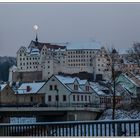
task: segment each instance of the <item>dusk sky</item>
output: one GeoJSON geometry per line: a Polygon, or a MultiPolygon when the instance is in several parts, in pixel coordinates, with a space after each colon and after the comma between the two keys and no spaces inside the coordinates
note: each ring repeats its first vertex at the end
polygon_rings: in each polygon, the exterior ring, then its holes
{"type": "Polygon", "coordinates": [[[134,42],[140,42],[140,3],[29,3],[9,3],[5,4],[1,3],[0,6],[0,46],[1,50],[0,52],[0,56],[4,56],[6,55],[11,56],[15,56],[18,49],[22,46],[28,47],[30,41],[35,39],[35,32],[32,27],[36,24],[39,26],[38,33],[38,37],[40,42],[55,42],[53,43],[62,42],[76,42],[92,40],[99,42],[106,47],[111,47],[112,45],[120,51],[130,48],[134,42]]]}

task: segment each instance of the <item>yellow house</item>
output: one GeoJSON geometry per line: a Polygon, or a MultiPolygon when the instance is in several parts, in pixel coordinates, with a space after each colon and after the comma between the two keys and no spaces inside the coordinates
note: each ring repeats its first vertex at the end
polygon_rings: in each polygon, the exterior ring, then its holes
{"type": "Polygon", "coordinates": [[[1,105],[8,104],[16,104],[16,96],[13,90],[9,85],[10,84],[0,84],[0,103],[1,105]]]}

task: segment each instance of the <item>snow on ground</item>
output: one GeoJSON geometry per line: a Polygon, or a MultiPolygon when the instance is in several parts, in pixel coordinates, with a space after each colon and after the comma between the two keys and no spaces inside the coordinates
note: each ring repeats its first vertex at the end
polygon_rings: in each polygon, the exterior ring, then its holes
{"type": "MultiPolygon", "coordinates": [[[[126,110],[115,110],[115,119],[118,120],[126,120],[130,119],[128,120],[133,119],[140,119],[140,112],[139,112],[136,110],[124,111],[126,110]]],[[[100,120],[111,120],[112,118],[112,109],[109,109],[107,110],[103,113],[99,119],[100,120]]]]}

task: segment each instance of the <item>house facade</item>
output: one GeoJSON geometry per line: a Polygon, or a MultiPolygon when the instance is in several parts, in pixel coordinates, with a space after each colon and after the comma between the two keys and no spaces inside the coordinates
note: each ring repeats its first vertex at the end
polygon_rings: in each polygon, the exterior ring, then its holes
{"type": "Polygon", "coordinates": [[[0,103],[1,105],[10,104],[16,104],[16,100],[17,102],[16,97],[14,90],[8,85],[10,84],[0,84],[0,103]]]}
{"type": "Polygon", "coordinates": [[[40,90],[39,93],[44,93],[45,91],[45,103],[49,105],[50,106],[84,106],[88,105],[92,103],[98,103],[99,98],[98,97],[91,89],[89,83],[85,80],[81,80],[77,78],[65,77],[58,75],[53,75],[40,90]]]}

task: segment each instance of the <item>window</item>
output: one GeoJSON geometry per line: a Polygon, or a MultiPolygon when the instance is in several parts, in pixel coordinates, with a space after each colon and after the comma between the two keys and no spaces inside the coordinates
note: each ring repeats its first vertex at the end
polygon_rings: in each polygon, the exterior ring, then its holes
{"type": "Polygon", "coordinates": [[[89,91],[89,86],[86,86],[86,91],[89,91]]]}
{"type": "Polygon", "coordinates": [[[78,90],[78,85],[74,85],[74,90],[78,90]]]}
{"type": "Polygon", "coordinates": [[[33,101],[33,97],[31,95],[30,100],[32,103],[33,101]]]}
{"type": "Polygon", "coordinates": [[[89,103],[90,101],[90,95],[89,97],[89,103]]]}
{"type": "Polygon", "coordinates": [[[75,101],[75,95],[73,95],[73,101],[75,101]]]}
{"type": "Polygon", "coordinates": [[[48,100],[50,103],[51,99],[51,95],[48,96],[48,100]]]}
{"type": "Polygon", "coordinates": [[[81,95],[81,101],[83,101],[83,95],[81,95]]]}
{"type": "Polygon", "coordinates": [[[66,101],[66,95],[63,95],[63,101],[66,101]]]}
{"type": "Polygon", "coordinates": [[[54,89],[57,90],[58,90],[57,87],[57,85],[54,85],[54,89]]]}
{"type": "Polygon", "coordinates": [[[79,95],[77,95],[77,101],[79,101],[79,95]]]}
{"type": "Polygon", "coordinates": [[[53,90],[53,88],[51,84],[49,89],[52,90],[53,90]]]}
{"type": "Polygon", "coordinates": [[[57,101],[59,101],[59,96],[57,94],[55,97],[56,102],[57,101]]]}
{"type": "Polygon", "coordinates": [[[85,94],[85,101],[87,101],[87,96],[85,94]]]}

